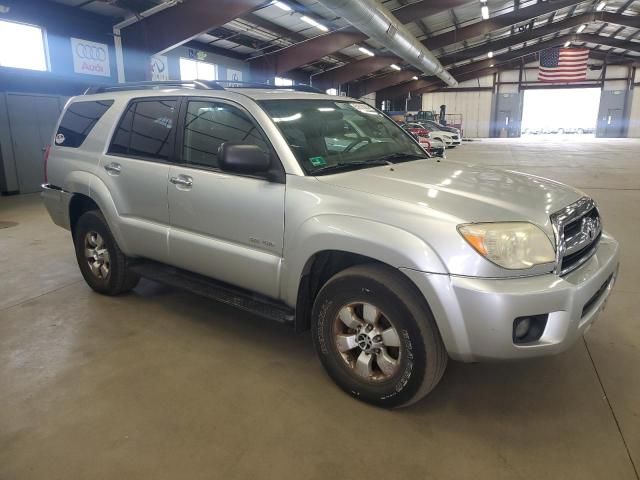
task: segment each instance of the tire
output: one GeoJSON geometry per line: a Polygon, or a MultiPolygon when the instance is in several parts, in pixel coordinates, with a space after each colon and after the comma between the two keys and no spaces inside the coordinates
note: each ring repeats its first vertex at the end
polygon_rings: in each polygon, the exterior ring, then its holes
{"type": "Polygon", "coordinates": [[[433,316],[425,300],[415,286],[397,270],[381,265],[370,264],[351,267],[335,275],[322,287],[315,300],[312,313],[312,335],[315,348],[326,371],[339,387],[357,399],[380,407],[391,408],[407,406],[423,398],[438,384],[446,368],[448,356],[433,316]],[[358,360],[362,360],[360,368],[356,368],[358,360]],[[397,335],[390,334],[388,330],[394,330],[397,335]],[[375,325],[371,331],[367,331],[370,325],[375,325]]]}
{"type": "Polygon", "coordinates": [[[127,292],[134,288],[139,280],[139,276],[131,271],[128,266],[128,259],[119,248],[101,212],[97,210],[92,210],[81,215],[74,230],[74,242],[77,261],[82,274],[87,284],[94,290],[99,293],[112,296],[127,292]],[[93,254],[91,264],[95,267],[91,269],[89,254],[93,254]]]}

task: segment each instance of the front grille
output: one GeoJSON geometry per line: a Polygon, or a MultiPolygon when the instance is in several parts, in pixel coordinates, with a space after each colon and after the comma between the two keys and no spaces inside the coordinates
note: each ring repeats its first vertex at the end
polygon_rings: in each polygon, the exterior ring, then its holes
{"type": "Polygon", "coordinates": [[[597,248],[597,245],[600,239],[601,234],[598,235],[593,242],[574,252],[563,257],[561,265],[561,271],[565,273],[576,268],[590,257],[594,253],[597,248]]]}
{"type": "Polygon", "coordinates": [[[596,252],[602,231],[600,215],[594,201],[589,198],[585,197],[577,202],[552,215],[551,219],[556,232],[558,273],[564,275],[574,270],[586,262],[596,252]]]}

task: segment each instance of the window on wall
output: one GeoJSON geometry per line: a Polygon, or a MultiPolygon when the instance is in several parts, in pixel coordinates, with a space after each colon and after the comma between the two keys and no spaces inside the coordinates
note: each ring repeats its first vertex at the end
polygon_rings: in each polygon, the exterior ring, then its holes
{"type": "Polygon", "coordinates": [[[39,27],[31,25],[0,20],[0,66],[26,69],[44,71],[48,70],[47,65],[45,42],[43,30],[39,27]]]}
{"type": "Polygon", "coordinates": [[[273,83],[277,86],[293,86],[294,84],[293,80],[288,78],[279,77],[275,77],[275,82],[273,83]]]}
{"type": "Polygon", "coordinates": [[[209,80],[213,81],[218,79],[218,70],[217,65],[211,63],[185,58],[180,58],[180,73],[181,79],[186,81],[199,79],[200,80],[209,80]]]}

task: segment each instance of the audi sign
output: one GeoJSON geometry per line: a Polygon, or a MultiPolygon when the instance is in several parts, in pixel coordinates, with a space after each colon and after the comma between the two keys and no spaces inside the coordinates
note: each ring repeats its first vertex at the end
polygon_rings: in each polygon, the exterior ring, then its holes
{"type": "Polygon", "coordinates": [[[108,45],[75,38],[71,38],[71,46],[75,73],[93,75],[106,76],[110,76],[110,71],[109,52],[108,45]]]}

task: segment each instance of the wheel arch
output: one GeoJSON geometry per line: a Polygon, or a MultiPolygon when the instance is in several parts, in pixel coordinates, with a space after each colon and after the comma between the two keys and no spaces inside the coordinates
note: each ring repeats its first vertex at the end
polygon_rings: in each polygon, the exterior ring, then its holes
{"type": "Polygon", "coordinates": [[[126,239],[122,233],[120,226],[118,212],[116,208],[115,203],[106,185],[96,176],[88,172],[77,171],[72,173],[65,182],[65,190],[71,192],[72,196],[69,203],[69,213],[70,226],[72,233],[77,220],[81,214],[92,209],[97,209],[102,213],[117,243],[124,253],[129,253],[126,239]]]}
{"type": "Polygon", "coordinates": [[[396,227],[368,220],[339,216],[327,216],[327,218],[315,218],[301,227],[296,235],[296,241],[291,241],[287,250],[292,253],[284,255],[289,261],[283,276],[282,293],[286,303],[296,307],[296,330],[303,331],[309,328],[310,311],[318,291],[327,280],[337,273],[351,266],[368,263],[384,265],[401,273],[400,268],[406,268],[429,272],[447,273],[440,258],[426,242],[412,234],[396,227]]]}

